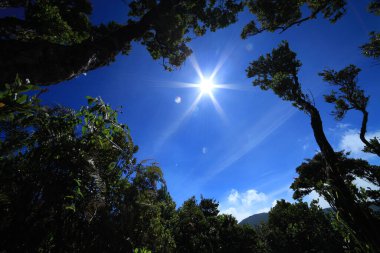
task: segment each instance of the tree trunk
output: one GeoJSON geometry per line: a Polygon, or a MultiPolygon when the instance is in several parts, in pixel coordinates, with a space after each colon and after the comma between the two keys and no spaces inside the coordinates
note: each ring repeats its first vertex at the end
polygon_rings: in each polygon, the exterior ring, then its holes
{"type": "Polygon", "coordinates": [[[344,181],[341,175],[339,164],[335,153],[324,133],[322,121],[318,110],[306,100],[302,102],[306,111],[310,114],[311,120],[311,124],[315,138],[326,163],[326,167],[325,172],[335,194],[335,199],[328,202],[336,209],[337,213],[347,224],[355,234],[354,235],[359,241],[371,246],[376,252],[380,252],[380,231],[379,233],[380,224],[379,220],[373,217],[367,207],[360,206],[355,200],[356,199],[354,193],[350,190],[348,185],[344,181]]]}
{"type": "Polygon", "coordinates": [[[360,133],[360,138],[363,143],[374,153],[378,156],[380,157],[380,147],[375,145],[373,145],[366,139],[365,135],[367,131],[368,113],[366,110],[361,110],[361,111],[363,115],[362,123],[360,133]]]}

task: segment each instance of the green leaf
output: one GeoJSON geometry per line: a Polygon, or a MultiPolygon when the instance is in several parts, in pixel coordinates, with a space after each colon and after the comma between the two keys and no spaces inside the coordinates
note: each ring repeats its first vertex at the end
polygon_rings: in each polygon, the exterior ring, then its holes
{"type": "Polygon", "coordinates": [[[71,212],[76,212],[76,209],[74,205],[69,205],[71,206],[67,206],[66,205],[65,210],[73,211],[71,212]]]}
{"type": "Polygon", "coordinates": [[[26,101],[28,97],[28,96],[24,94],[20,96],[19,96],[16,101],[16,102],[20,104],[24,104],[26,101]]]}
{"type": "Polygon", "coordinates": [[[86,96],[86,98],[88,102],[88,104],[91,104],[95,102],[96,100],[97,99],[90,96],[86,96]]]}

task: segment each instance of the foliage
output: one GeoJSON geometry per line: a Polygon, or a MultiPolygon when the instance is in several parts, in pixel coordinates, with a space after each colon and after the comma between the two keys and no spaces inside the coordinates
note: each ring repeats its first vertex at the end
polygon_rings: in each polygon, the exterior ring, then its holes
{"type": "Polygon", "coordinates": [[[380,15],[380,1],[378,0],[374,0],[371,2],[370,3],[368,7],[369,12],[374,14],[376,15],[380,15]]]}
{"type": "Polygon", "coordinates": [[[379,59],[380,55],[380,33],[378,32],[371,32],[370,35],[370,41],[362,46],[361,47],[363,55],[368,56],[366,57],[371,57],[375,59],[379,59]]]}
{"type": "Polygon", "coordinates": [[[246,226],[239,226],[235,218],[229,215],[218,215],[218,203],[211,199],[202,199],[198,204],[194,196],[183,204],[178,210],[178,217],[173,230],[175,237],[178,252],[261,252],[257,236],[253,228],[246,226]]]}
{"type": "MultiPolygon", "coordinates": [[[[339,159],[338,165],[340,174],[355,196],[355,201],[368,208],[373,205],[380,205],[380,191],[375,188],[380,186],[380,166],[370,165],[366,160],[358,159],[348,158],[346,154],[341,151],[336,154],[339,159]],[[354,181],[359,179],[361,179],[372,184],[375,187],[365,189],[363,188],[358,188],[354,181]]],[[[321,153],[317,153],[312,159],[308,159],[296,169],[298,176],[290,187],[294,190],[294,199],[301,199],[313,191],[315,191],[326,199],[332,207],[335,205],[334,199],[335,199],[334,193],[332,189],[331,183],[323,172],[325,164],[321,153]]]]}
{"type": "Polygon", "coordinates": [[[22,81],[17,75],[15,81],[9,84],[7,83],[0,86],[0,120],[12,120],[19,115],[26,116],[30,115],[31,117],[34,105],[40,100],[38,98],[40,94],[44,92],[44,90],[41,90],[37,85],[30,84],[29,80],[22,81]],[[32,96],[24,93],[28,92],[30,93],[40,91],[32,96]]]}
{"type": "MultiPolygon", "coordinates": [[[[354,181],[360,178],[380,187],[379,167],[362,160],[348,158],[344,152],[334,152],[324,133],[320,115],[309,96],[303,92],[297,76],[302,65],[285,40],[272,52],[251,63],[247,70],[248,77],[254,77],[253,84],[265,90],[271,89],[278,96],[309,115],[314,134],[321,151],[297,168],[298,176],[292,185],[298,200],[314,190],[324,197],[337,212],[334,217],[328,218],[316,204],[278,202],[270,212],[268,224],[262,224],[256,229],[238,225],[236,219],[229,215],[220,214],[216,200],[201,198],[200,203],[193,196],[177,210],[167,190],[161,169],[155,164],[137,163],[134,155],[138,149],[133,143],[128,128],[117,120],[117,112],[99,98],[87,97],[88,105],[77,111],[63,107],[41,106],[39,97],[45,91],[38,86],[56,83],[111,63],[119,53],[129,54],[132,41],[137,41],[146,47],[153,59],[162,59],[164,68],[170,70],[180,66],[191,53],[188,43],[195,37],[227,26],[237,21],[237,15],[246,5],[257,20],[249,23],[242,32],[243,38],[266,31],[283,31],[321,15],[333,23],[345,15],[346,1],[282,0],[215,1],[145,0],[130,1],[128,16],[125,23],[92,24],[89,19],[92,11],[92,4],[86,0],[43,0],[29,1],[12,0],[0,2],[0,8],[23,8],[25,17],[4,17],[0,19],[1,44],[0,107],[0,252],[223,252],[342,252],[346,250],[365,252],[379,250],[379,215],[372,207],[380,205],[380,193],[378,188],[359,188],[354,181]]],[[[337,89],[324,98],[335,105],[334,115],[341,120],[349,110],[355,109],[364,114],[360,136],[365,145],[365,151],[380,155],[378,139],[367,140],[365,136],[368,117],[367,106],[369,98],[356,83],[360,69],[352,64],[340,71],[326,70],[319,75],[337,89]]],[[[372,32],[368,43],[361,47],[364,56],[379,59],[379,33],[372,32]]],[[[369,6],[369,12],[379,15],[379,0],[373,0],[369,6]]]]}
{"type": "MultiPolygon", "coordinates": [[[[373,251],[380,249],[379,240],[379,234],[376,228],[380,222],[371,212],[368,207],[364,206],[357,202],[355,193],[350,185],[346,183],[341,170],[342,170],[339,154],[335,152],[326,137],[324,132],[323,125],[318,109],[313,105],[308,96],[303,93],[297,75],[301,64],[296,58],[296,54],[290,50],[287,42],[282,42],[272,53],[265,56],[260,56],[258,60],[252,62],[247,69],[248,77],[254,77],[253,86],[259,86],[265,90],[272,89],[277,96],[284,100],[293,102],[294,106],[308,114],[310,116],[311,124],[315,139],[321,151],[321,155],[323,164],[320,171],[319,177],[324,177],[330,186],[329,193],[331,196],[328,200],[331,206],[335,208],[344,222],[351,230],[357,241],[360,242],[363,248],[371,247],[373,251]]],[[[364,97],[364,92],[357,87],[355,78],[359,70],[353,66],[339,73],[328,71],[323,73],[325,80],[340,87],[340,91],[343,95],[336,97],[336,92],[333,97],[328,97],[328,101],[344,101],[344,103],[360,103],[355,107],[365,109],[368,98],[364,97]]],[[[338,109],[344,112],[350,109],[339,102],[338,109]]]]}
{"type": "Polygon", "coordinates": [[[292,204],[285,201],[286,200],[281,200],[269,211],[269,219],[267,225],[268,230],[266,235],[271,252],[340,252],[344,252],[344,245],[342,237],[339,234],[331,225],[329,218],[325,215],[323,211],[316,203],[312,202],[309,207],[307,203],[300,202],[292,204]]]}
{"type": "Polygon", "coordinates": [[[301,66],[301,62],[296,58],[296,54],[291,51],[287,42],[283,41],[277,48],[273,50],[271,54],[261,55],[257,60],[252,62],[246,71],[248,77],[256,77],[253,81],[253,86],[258,86],[263,90],[267,90],[271,89],[277,96],[286,101],[291,101],[295,107],[301,110],[305,109],[306,104],[309,100],[308,96],[304,94],[298,81],[298,72],[301,66]]]}
{"type": "Polygon", "coordinates": [[[295,25],[298,25],[308,20],[315,19],[320,13],[332,23],[336,22],[346,12],[345,8],[346,4],[346,0],[325,0],[321,1],[307,0],[276,0],[272,1],[260,0],[250,0],[246,2],[249,10],[257,19],[258,26],[255,21],[252,21],[244,27],[241,36],[244,38],[255,35],[264,31],[268,31],[273,32],[277,30],[284,31],[295,25]],[[306,12],[304,6],[306,5],[308,10],[306,12]],[[304,12],[308,13],[305,15],[302,13],[304,12]]]}
{"type": "MultiPolygon", "coordinates": [[[[128,127],[117,122],[117,112],[113,110],[99,98],[88,97],[88,106],[81,108],[78,112],[62,107],[53,107],[41,106],[36,99],[25,98],[28,104],[15,100],[13,104],[6,100],[16,94],[15,89],[8,85],[2,94],[6,94],[3,108],[12,107],[14,117],[10,117],[8,111],[1,111],[4,116],[1,121],[0,197],[0,234],[2,238],[0,246],[1,251],[29,251],[48,252],[53,251],[64,252],[101,251],[124,252],[136,247],[147,247],[158,251],[174,247],[174,241],[169,231],[169,225],[167,221],[174,212],[175,206],[166,190],[161,170],[155,164],[149,165],[137,164],[133,155],[137,150],[130,137],[128,127]]],[[[23,89],[22,85],[15,88],[20,97],[28,94],[19,92],[23,89]]]]}
{"type": "Polygon", "coordinates": [[[335,105],[335,109],[332,113],[337,120],[341,120],[349,110],[353,109],[361,112],[363,116],[360,137],[365,146],[364,151],[376,154],[380,157],[380,144],[377,138],[375,136],[373,139],[367,140],[365,136],[367,127],[368,116],[367,105],[370,97],[365,95],[364,92],[357,84],[358,75],[361,70],[354,65],[350,65],[340,71],[330,70],[326,70],[319,74],[327,82],[333,86],[339,87],[338,91],[332,90],[330,95],[325,95],[326,102],[331,103],[335,105]]]}
{"type": "Polygon", "coordinates": [[[335,104],[335,111],[333,111],[333,115],[335,115],[336,119],[341,120],[345,115],[347,111],[351,109],[364,110],[366,109],[368,103],[369,97],[364,95],[364,90],[360,89],[357,85],[357,76],[361,70],[354,65],[350,65],[337,73],[335,70],[326,70],[318,75],[323,76],[323,80],[331,84],[339,87],[339,95],[336,91],[332,91],[330,95],[325,95],[326,102],[335,104]]]}
{"type": "MultiPolygon", "coordinates": [[[[337,156],[339,160],[338,168],[341,176],[354,197],[354,201],[364,209],[371,213],[371,217],[373,224],[379,221],[380,217],[376,211],[376,207],[380,206],[380,170],[379,166],[370,165],[366,160],[348,158],[344,152],[338,152],[337,156]],[[366,188],[357,186],[357,180],[362,180],[370,183],[371,187],[366,188]]],[[[325,164],[321,153],[317,153],[312,159],[308,159],[297,168],[298,176],[290,187],[295,191],[293,197],[296,199],[301,199],[313,191],[317,192],[321,196],[333,207],[336,208],[337,198],[334,187],[323,172],[325,164]]],[[[351,248],[362,248],[361,243],[355,235],[356,231],[354,231],[341,220],[342,214],[338,212],[333,222],[335,228],[339,230],[351,248]]]]}
{"type": "Polygon", "coordinates": [[[2,39],[9,40],[29,41],[40,40],[66,45],[78,43],[90,37],[91,28],[89,19],[92,9],[90,2],[86,0],[73,1],[69,0],[60,1],[56,0],[38,0],[36,1],[9,1],[11,5],[5,7],[20,7],[25,9],[25,18],[7,17],[1,19],[1,25],[2,39]]]}
{"type": "Polygon", "coordinates": [[[224,1],[190,1],[170,0],[158,1],[134,0],[129,3],[129,11],[125,24],[118,24],[113,21],[108,24],[94,25],[88,19],[93,7],[87,0],[75,1],[39,0],[37,1],[28,1],[27,5],[20,4],[19,1],[11,2],[5,6],[9,8],[17,6],[25,10],[25,20],[15,17],[5,17],[0,20],[4,35],[0,39],[0,43],[4,49],[0,55],[2,72],[0,76],[0,83],[9,82],[18,72],[22,78],[28,78],[34,83],[47,85],[70,79],[78,75],[111,63],[119,53],[127,54],[130,49],[131,41],[138,41],[146,47],[154,60],[162,58],[164,67],[169,70],[180,66],[192,51],[187,45],[194,36],[203,36],[207,30],[215,31],[237,21],[237,14],[244,7],[241,1],[228,0],[224,1]],[[43,63],[39,60],[43,58],[43,63]]]}

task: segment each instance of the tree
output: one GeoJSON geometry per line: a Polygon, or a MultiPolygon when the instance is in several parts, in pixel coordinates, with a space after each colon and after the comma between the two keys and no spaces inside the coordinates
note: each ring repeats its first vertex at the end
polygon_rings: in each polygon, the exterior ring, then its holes
{"type": "Polygon", "coordinates": [[[327,178],[331,185],[334,196],[333,203],[329,203],[340,213],[342,218],[352,230],[356,232],[355,236],[362,242],[378,250],[380,249],[379,239],[380,235],[376,227],[380,226],[379,220],[373,218],[369,210],[358,205],[355,201],[355,197],[345,183],[340,173],[339,160],[335,152],[326,137],[323,128],[322,120],[318,110],[312,103],[308,95],[303,93],[297,75],[302,63],[296,58],[296,54],[291,51],[287,42],[282,42],[272,53],[264,56],[260,56],[258,60],[252,62],[247,69],[247,73],[248,77],[254,78],[253,85],[265,90],[271,89],[277,96],[286,101],[291,101],[295,107],[309,115],[311,120],[311,125],[315,139],[321,151],[324,163],[323,172],[327,178]]]}
{"type": "Polygon", "coordinates": [[[191,36],[202,36],[208,29],[214,31],[235,22],[237,13],[242,10],[243,6],[241,2],[232,0],[220,1],[191,1],[169,0],[158,1],[152,0],[133,0],[129,5],[129,18],[124,25],[113,22],[106,25],[95,26],[91,24],[88,18],[92,11],[91,4],[86,0],[77,1],[67,0],[62,1],[54,0],[38,0],[36,1],[6,1],[2,7],[12,7],[25,8],[25,19],[14,17],[7,17],[0,19],[1,25],[1,31],[0,46],[2,50],[0,54],[0,67],[2,71],[0,75],[0,83],[10,83],[18,73],[22,80],[28,79],[33,83],[40,85],[48,85],[71,79],[85,72],[110,64],[119,53],[128,54],[131,47],[131,42],[138,41],[146,47],[153,59],[163,58],[163,64],[166,69],[180,66],[187,56],[191,55],[191,50],[186,44],[191,40],[191,36]]]}
{"type": "Polygon", "coordinates": [[[237,220],[230,215],[218,215],[218,204],[215,200],[202,198],[199,204],[193,196],[183,204],[178,210],[178,218],[174,226],[173,233],[176,239],[177,252],[219,252],[223,253],[232,252],[261,252],[259,247],[258,238],[254,229],[250,227],[238,225],[237,220]]]}
{"type": "MultiPolygon", "coordinates": [[[[342,152],[337,152],[336,155],[338,157],[341,176],[344,180],[346,184],[351,190],[355,196],[355,201],[367,208],[374,206],[378,206],[380,203],[379,194],[379,190],[364,189],[360,190],[353,181],[358,179],[362,179],[373,184],[376,188],[380,186],[380,170],[379,166],[371,165],[365,160],[348,158],[346,154],[342,152]]],[[[325,164],[321,153],[317,153],[312,159],[308,159],[298,167],[296,170],[299,176],[296,178],[291,187],[294,191],[294,199],[300,199],[312,192],[315,191],[324,197],[329,203],[333,203],[335,197],[331,187],[331,184],[326,176],[323,172],[325,164]]]]}
{"type": "Polygon", "coordinates": [[[248,36],[252,36],[265,31],[273,32],[277,30],[283,32],[295,25],[299,25],[304,22],[316,18],[319,14],[323,14],[324,18],[328,19],[330,22],[334,23],[345,14],[346,10],[345,8],[346,4],[346,0],[325,0],[321,1],[305,0],[293,0],[289,1],[285,0],[276,0],[272,1],[260,0],[250,0],[246,2],[249,10],[257,18],[257,22],[253,21],[246,25],[241,34],[242,38],[247,38],[248,36]],[[308,10],[304,11],[306,8],[302,8],[306,5],[308,10]],[[304,14],[303,11],[307,13],[308,14],[304,14]]]}
{"type": "Polygon", "coordinates": [[[330,95],[325,95],[326,102],[331,103],[335,105],[335,111],[332,112],[336,119],[339,120],[343,119],[345,115],[348,111],[353,109],[361,112],[363,116],[360,133],[360,138],[365,145],[364,150],[368,152],[373,153],[380,156],[380,145],[379,140],[375,137],[369,140],[365,137],[367,130],[368,116],[367,105],[369,100],[369,96],[365,96],[364,91],[357,84],[358,75],[361,70],[354,65],[350,65],[340,71],[330,70],[326,70],[319,74],[327,82],[333,86],[339,87],[339,91],[332,90],[330,95]]]}
{"type": "MultiPolygon", "coordinates": [[[[344,152],[335,153],[338,157],[341,176],[344,180],[347,187],[351,190],[352,194],[355,198],[355,202],[364,209],[368,209],[372,214],[372,219],[377,223],[380,217],[376,209],[380,204],[380,192],[378,188],[380,185],[380,170],[379,166],[370,165],[366,160],[348,158],[344,152]],[[373,187],[362,188],[357,186],[355,181],[355,180],[361,179],[372,184],[373,187]]],[[[331,183],[323,172],[325,164],[321,153],[317,153],[312,159],[308,159],[297,168],[298,176],[290,187],[295,191],[293,197],[299,200],[313,191],[315,191],[330,203],[334,204],[335,194],[331,183]]],[[[353,241],[355,247],[360,247],[360,244],[354,236],[355,232],[350,229],[338,218],[335,223],[338,228],[341,227],[341,231],[348,240],[349,241],[353,241]]],[[[339,217],[339,213],[335,214],[339,217]]]]}
{"type": "Polygon", "coordinates": [[[344,252],[344,244],[343,239],[337,231],[331,226],[331,222],[320,207],[316,203],[312,202],[309,207],[308,203],[298,202],[293,204],[289,203],[284,200],[280,200],[270,211],[267,225],[269,232],[267,232],[267,236],[268,244],[272,252],[344,252]]]}
{"type": "MultiPolygon", "coordinates": [[[[332,23],[337,22],[346,12],[347,0],[325,0],[321,1],[305,0],[275,0],[271,1],[261,0],[250,0],[246,2],[250,12],[257,18],[247,24],[242,31],[241,36],[245,40],[248,36],[253,36],[266,31],[272,32],[277,31],[283,32],[294,26],[298,26],[305,22],[316,18],[321,14],[332,23]]],[[[380,33],[373,31],[370,34],[370,41],[360,47],[362,51],[363,55],[377,59],[380,57],[380,33]]],[[[368,6],[368,11],[373,14],[380,15],[380,0],[372,0],[368,6]]]]}
{"type": "Polygon", "coordinates": [[[174,214],[175,206],[167,192],[160,168],[154,164],[149,165],[137,164],[134,155],[138,148],[133,143],[127,127],[117,122],[117,112],[99,98],[88,97],[88,106],[76,111],[62,107],[41,106],[36,96],[28,97],[32,86],[16,82],[6,86],[0,93],[2,106],[0,112],[0,149],[1,153],[0,166],[0,234],[1,238],[0,251],[11,252],[19,251],[52,252],[85,252],[92,251],[115,252],[125,252],[137,247],[145,247],[159,251],[163,249],[174,249],[174,241],[167,221],[174,214]]]}
{"type": "MultiPolygon", "coordinates": [[[[363,55],[368,56],[366,57],[371,57],[378,60],[380,56],[380,33],[378,32],[372,31],[370,34],[370,41],[362,46],[361,47],[363,55]]],[[[375,15],[380,15],[380,2],[379,0],[375,0],[370,3],[370,4],[368,9],[370,13],[372,13],[375,15]]]]}
{"type": "Polygon", "coordinates": [[[371,32],[370,35],[370,41],[362,46],[361,47],[363,55],[377,59],[380,57],[380,33],[376,32],[371,32]]]}

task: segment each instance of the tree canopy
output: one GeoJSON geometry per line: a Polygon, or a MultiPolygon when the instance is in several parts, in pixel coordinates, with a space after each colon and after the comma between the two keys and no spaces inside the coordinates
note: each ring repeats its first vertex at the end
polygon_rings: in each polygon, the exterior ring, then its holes
{"type": "MultiPolygon", "coordinates": [[[[355,193],[350,189],[351,185],[346,183],[342,174],[342,168],[340,162],[340,158],[332,147],[325,134],[321,117],[319,112],[308,95],[302,92],[301,85],[297,75],[300,69],[301,65],[300,61],[296,58],[296,54],[290,49],[288,44],[285,40],[277,48],[273,49],[272,53],[264,56],[260,56],[258,60],[252,62],[247,69],[247,76],[254,78],[253,85],[258,86],[264,90],[272,90],[277,96],[286,101],[291,101],[294,106],[310,116],[311,125],[315,139],[320,149],[322,160],[324,165],[320,167],[322,173],[320,176],[325,177],[330,187],[329,191],[331,196],[327,199],[330,203],[340,214],[342,218],[353,231],[357,240],[370,247],[374,250],[380,249],[378,242],[379,235],[376,229],[380,224],[380,220],[369,211],[368,207],[364,207],[355,201],[355,193]]],[[[369,115],[365,113],[365,109],[369,98],[364,96],[364,92],[357,87],[355,78],[359,71],[355,66],[351,66],[346,69],[338,73],[334,71],[326,71],[321,74],[325,80],[340,87],[340,91],[343,95],[337,98],[335,93],[326,97],[328,102],[336,102],[336,106],[338,118],[343,117],[345,112],[350,109],[349,103],[359,110],[364,111],[365,118],[369,115]]],[[[362,129],[362,137],[365,133],[365,125],[362,129]]],[[[376,137],[373,142],[376,148],[376,137]]],[[[324,183],[319,181],[314,181],[314,183],[324,183]]]]}
{"type": "MultiPolygon", "coordinates": [[[[231,0],[218,1],[212,0],[189,1],[173,0],[135,0],[128,2],[129,11],[124,23],[93,24],[90,18],[93,6],[89,0],[8,0],[0,2],[0,8],[7,9],[18,8],[24,12],[21,16],[5,16],[0,19],[0,178],[0,252],[263,252],[380,252],[380,217],[378,209],[380,204],[380,167],[361,159],[350,158],[349,153],[334,149],[326,136],[321,115],[312,96],[304,92],[299,77],[302,64],[285,40],[277,48],[251,62],[246,71],[248,78],[253,78],[253,85],[268,90],[308,115],[319,152],[296,168],[298,175],[291,186],[297,202],[292,204],[281,199],[270,211],[268,223],[255,227],[240,225],[233,216],[220,213],[219,204],[215,199],[191,197],[178,208],[168,192],[162,171],[157,162],[138,162],[135,155],[139,148],[133,142],[128,126],[118,121],[119,110],[114,109],[99,97],[87,97],[87,104],[76,110],[67,107],[46,105],[40,100],[45,90],[41,86],[55,84],[111,63],[120,54],[128,55],[134,41],[142,44],[154,60],[162,59],[164,69],[171,70],[180,66],[192,52],[189,44],[194,38],[236,23],[239,14],[246,6],[254,19],[243,28],[241,38],[247,38],[263,32],[282,32],[320,16],[335,24],[347,11],[347,0],[249,0],[245,1],[231,0]],[[310,205],[300,200],[315,190],[334,210],[327,215],[314,201],[310,205]],[[365,188],[357,185],[359,179],[374,186],[365,188]]],[[[380,156],[380,143],[378,138],[368,138],[367,133],[369,96],[359,85],[360,68],[351,64],[341,70],[325,69],[318,75],[333,88],[324,100],[334,106],[332,113],[336,120],[342,120],[352,109],[361,113],[360,139],[364,144],[364,151],[380,156]]],[[[372,31],[368,42],[360,47],[363,55],[378,60],[380,49],[380,35],[378,31],[372,31]]],[[[372,0],[367,10],[374,15],[380,15],[380,0],[372,0]]]]}
{"type": "Polygon", "coordinates": [[[170,0],[158,1],[136,0],[129,3],[130,10],[124,24],[112,22],[98,26],[91,24],[89,17],[92,10],[90,2],[86,0],[78,1],[71,1],[39,0],[37,1],[7,1],[3,7],[10,8],[14,7],[23,8],[25,12],[25,19],[14,17],[6,17],[1,19],[2,32],[0,43],[2,50],[0,55],[2,72],[0,76],[0,83],[12,82],[17,73],[22,80],[28,79],[32,82],[41,85],[53,84],[73,78],[78,75],[111,63],[119,53],[128,54],[132,41],[137,41],[146,47],[153,59],[163,59],[163,65],[167,69],[180,66],[192,50],[186,45],[195,36],[201,36],[208,30],[215,31],[235,22],[237,13],[242,10],[243,4],[239,1],[230,0],[224,1],[190,1],[170,0]]]}

